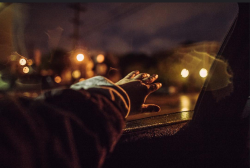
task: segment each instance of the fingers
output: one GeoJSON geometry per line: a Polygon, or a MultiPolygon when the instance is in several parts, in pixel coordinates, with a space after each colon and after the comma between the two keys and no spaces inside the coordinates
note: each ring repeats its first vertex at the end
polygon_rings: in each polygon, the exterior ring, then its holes
{"type": "Polygon", "coordinates": [[[151,76],[149,74],[145,73],[139,73],[141,74],[137,74],[133,79],[137,80],[141,80],[145,78],[151,76]]]}
{"type": "Polygon", "coordinates": [[[147,84],[150,84],[154,82],[158,77],[158,75],[156,74],[151,75],[153,76],[149,76],[146,78],[142,79],[143,82],[147,84]]]}
{"type": "Polygon", "coordinates": [[[148,93],[151,93],[157,90],[162,87],[162,84],[160,83],[155,83],[148,85],[148,93]]]}
{"type": "Polygon", "coordinates": [[[129,74],[124,77],[125,79],[129,79],[133,78],[140,73],[139,72],[138,70],[134,71],[133,71],[129,73],[129,74]]]}
{"type": "Polygon", "coordinates": [[[148,112],[158,112],[162,109],[157,105],[153,104],[143,104],[142,107],[142,111],[143,113],[148,112]]]}

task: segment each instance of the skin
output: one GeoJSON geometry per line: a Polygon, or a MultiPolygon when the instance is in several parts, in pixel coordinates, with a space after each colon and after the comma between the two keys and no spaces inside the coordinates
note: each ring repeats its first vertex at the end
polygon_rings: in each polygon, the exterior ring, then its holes
{"type": "Polygon", "coordinates": [[[152,76],[146,73],[141,73],[137,70],[131,72],[122,79],[116,83],[118,85],[124,89],[127,93],[130,98],[131,106],[130,114],[134,114],[142,112],[158,112],[161,110],[159,106],[154,104],[145,104],[146,98],[152,93],[159,89],[162,85],[161,83],[154,83],[158,76],[157,74],[153,74],[152,76]]]}

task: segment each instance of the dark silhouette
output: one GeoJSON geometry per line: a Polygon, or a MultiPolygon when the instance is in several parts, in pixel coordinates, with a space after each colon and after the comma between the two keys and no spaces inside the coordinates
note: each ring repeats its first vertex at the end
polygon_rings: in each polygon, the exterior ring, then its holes
{"type": "Polygon", "coordinates": [[[11,97],[8,93],[0,92],[0,132],[1,136],[0,149],[1,153],[0,160],[0,167],[27,168],[43,167],[41,168],[54,167],[86,167],[97,168],[101,167],[107,155],[113,151],[115,145],[119,139],[125,126],[125,119],[130,112],[140,112],[149,111],[156,112],[161,109],[156,105],[148,105],[144,104],[146,97],[151,93],[157,90],[161,87],[161,83],[152,83],[158,78],[158,74],[150,76],[145,73],[139,73],[139,71],[133,71],[115,84],[106,78],[99,76],[94,77],[78,83],[74,84],[69,88],[51,90],[44,93],[35,99],[20,97],[11,97]]]}

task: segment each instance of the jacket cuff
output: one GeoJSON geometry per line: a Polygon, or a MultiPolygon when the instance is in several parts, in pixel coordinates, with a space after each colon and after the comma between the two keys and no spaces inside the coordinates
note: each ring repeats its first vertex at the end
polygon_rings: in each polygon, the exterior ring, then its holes
{"type": "Polygon", "coordinates": [[[102,76],[96,76],[86,80],[76,83],[70,86],[70,89],[76,90],[80,90],[83,89],[91,92],[92,93],[96,93],[101,94],[105,96],[110,99],[113,103],[117,105],[117,106],[120,110],[124,118],[126,118],[128,115],[130,111],[130,99],[128,95],[125,90],[108,79],[102,76]]]}

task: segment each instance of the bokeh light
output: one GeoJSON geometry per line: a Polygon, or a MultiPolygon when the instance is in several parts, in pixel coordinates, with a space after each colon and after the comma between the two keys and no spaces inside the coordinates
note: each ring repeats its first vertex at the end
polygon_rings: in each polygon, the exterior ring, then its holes
{"type": "Polygon", "coordinates": [[[203,78],[207,77],[207,73],[208,73],[206,69],[204,68],[202,68],[199,73],[202,78],[203,78]]]}
{"type": "Polygon", "coordinates": [[[181,72],[181,76],[184,78],[185,78],[189,75],[189,71],[187,69],[183,69],[181,72]]]}
{"type": "Polygon", "coordinates": [[[83,61],[84,59],[84,55],[82,54],[78,54],[76,58],[77,58],[78,61],[83,61]]]}
{"type": "Polygon", "coordinates": [[[96,60],[98,63],[102,63],[105,59],[104,55],[103,54],[99,54],[96,58],[96,60]]]}
{"type": "Polygon", "coordinates": [[[25,97],[30,97],[32,95],[28,92],[24,92],[23,95],[25,97]]]}
{"type": "Polygon", "coordinates": [[[24,65],[26,64],[26,60],[23,58],[22,57],[19,61],[19,64],[23,66],[24,65]]]}
{"type": "Polygon", "coordinates": [[[190,113],[191,112],[182,112],[181,115],[181,119],[184,120],[189,120],[191,118],[190,113]]]}
{"type": "Polygon", "coordinates": [[[33,63],[34,62],[30,59],[27,60],[27,65],[31,66],[33,63]]]}
{"type": "Polygon", "coordinates": [[[181,105],[180,103],[181,107],[181,111],[186,111],[190,110],[191,102],[188,96],[184,95],[182,95],[181,94],[180,99],[181,105]]]}
{"type": "Polygon", "coordinates": [[[72,77],[76,79],[80,77],[81,76],[81,72],[79,70],[75,70],[74,72],[73,70],[72,77]]]}
{"type": "Polygon", "coordinates": [[[190,110],[186,107],[184,107],[180,109],[182,110],[180,111],[186,111],[190,110]]]}
{"type": "Polygon", "coordinates": [[[29,69],[26,65],[23,69],[24,74],[25,73],[28,73],[29,71],[29,69]]]}
{"type": "Polygon", "coordinates": [[[56,76],[54,79],[54,80],[56,83],[60,83],[62,80],[60,76],[56,76]]]}

